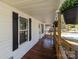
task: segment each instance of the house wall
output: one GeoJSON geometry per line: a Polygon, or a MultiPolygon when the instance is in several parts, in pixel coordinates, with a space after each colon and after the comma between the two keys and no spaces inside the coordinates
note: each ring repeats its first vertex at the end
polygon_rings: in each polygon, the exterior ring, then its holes
{"type": "Polygon", "coordinates": [[[39,24],[43,23],[42,22],[28,15],[23,13],[23,12],[17,10],[17,9],[10,6],[4,3],[0,2],[0,59],[10,59],[11,56],[13,56],[13,59],[21,59],[24,55],[26,53],[38,42],[40,37],[39,34],[39,24]],[[20,45],[20,43],[18,49],[14,51],[12,51],[12,38],[13,40],[12,36],[13,32],[12,31],[12,13],[13,11],[17,12],[19,15],[20,16],[25,17],[27,19],[31,18],[32,20],[32,40],[31,41],[27,41],[20,45]]]}

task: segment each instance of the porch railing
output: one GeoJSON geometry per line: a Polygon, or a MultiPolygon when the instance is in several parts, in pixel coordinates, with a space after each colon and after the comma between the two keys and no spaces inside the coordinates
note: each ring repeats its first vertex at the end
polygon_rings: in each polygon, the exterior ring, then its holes
{"type": "Polygon", "coordinates": [[[68,43],[68,42],[61,38],[61,14],[58,10],[57,14],[58,26],[59,27],[55,27],[54,25],[54,38],[56,51],[57,59],[77,59],[78,55],[77,53],[78,51],[71,45],[73,44],[68,43]]]}

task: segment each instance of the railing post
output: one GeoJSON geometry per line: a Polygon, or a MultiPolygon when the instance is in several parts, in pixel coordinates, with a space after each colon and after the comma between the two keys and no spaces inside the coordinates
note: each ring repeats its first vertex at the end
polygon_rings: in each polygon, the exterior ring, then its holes
{"type": "Polygon", "coordinates": [[[53,29],[54,27],[54,36],[56,36],[56,28],[54,24],[53,29]]]}
{"type": "Polygon", "coordinates": [[[57,30],[58,34],[58,59],[62,59],[61,52],[60,52],[61,40],[61,14],[59,10],[57,10],[56,13],[57,14],[58,26],[57,30]]]}
{"type": "Polygon", "coordinates": [[[61,44],[61,14],[59,10],[57,10],[56,13],[57,13],[58,25],[58,31],[57,29],[58,33],[58,36],[59,40],[58,38],[59,44],[60,46],[61,44]]]}

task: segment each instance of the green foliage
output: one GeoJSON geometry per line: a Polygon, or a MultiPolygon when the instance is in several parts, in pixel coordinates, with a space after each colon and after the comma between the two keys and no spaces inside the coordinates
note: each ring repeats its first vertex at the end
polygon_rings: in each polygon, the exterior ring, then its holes
{"type": "Polygon", "coordinates": [[[78,0],[68,0],[64,1],[64,2],[60,8],[60,12],[63,13],[65,11],[78,6],[78,0]]]}

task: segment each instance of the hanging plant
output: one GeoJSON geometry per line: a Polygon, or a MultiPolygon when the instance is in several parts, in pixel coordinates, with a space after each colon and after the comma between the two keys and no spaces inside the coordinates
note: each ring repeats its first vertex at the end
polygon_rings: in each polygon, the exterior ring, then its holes
{"type": "Polygon", "coordinates": [[[78,22],[78,0],[65,0],[61,7],[60,8],[60,12],[63,14],[64,18],[66,24],[77,24],[78,22]]]}
{"type": "Polygon", "coordinates": [[[78,7],[78,0],[68,0],[64,1],[64,2],[60,8],[60,12],[62,13],[67,10],[77,7],[78,7]]]}
{"type": "Polygon", "coordinates": [[[53,27],[56,26],[54,27],[58,27],[58,21],[57,20],[53,22],[53,27]]]}

